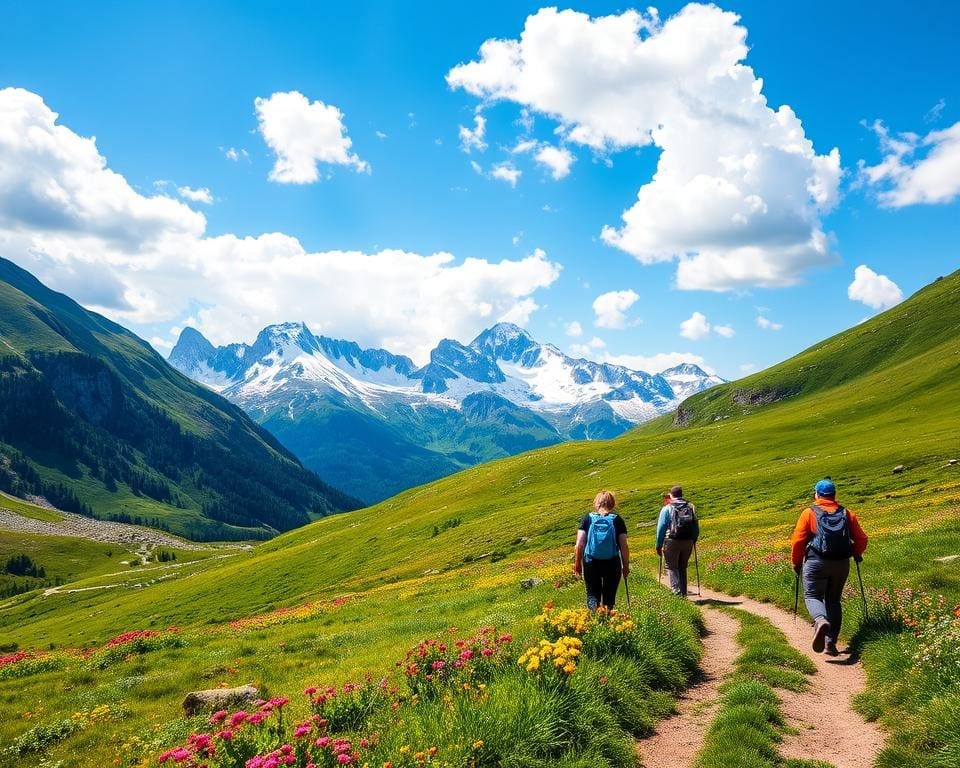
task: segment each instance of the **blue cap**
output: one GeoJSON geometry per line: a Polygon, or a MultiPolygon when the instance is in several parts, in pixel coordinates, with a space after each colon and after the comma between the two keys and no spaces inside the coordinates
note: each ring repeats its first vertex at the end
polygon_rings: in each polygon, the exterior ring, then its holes
{"type": "Polygon", "coordinates": [[[828,479],[823,479],[816,483],[814,490],[817,496],[824,497],[833,497],[836,493],[836,487],[832,480],[828,479]]]}

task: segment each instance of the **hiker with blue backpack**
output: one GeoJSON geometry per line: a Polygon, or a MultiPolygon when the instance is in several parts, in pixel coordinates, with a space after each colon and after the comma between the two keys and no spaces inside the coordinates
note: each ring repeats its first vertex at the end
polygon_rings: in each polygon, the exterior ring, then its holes
{"type": "Polygon", "coordinates": [[[667,566],[670,589],[674,594],[687,597],[687,571],[690,558],[694,552],[699,533],[699,525],[694,506],[683,498],[682,486],[675,485],[671,489],[660,512],[655,539],[657,554],[667,566]]]}
{"type": "Polygon", "coordinates": [[[621,576],[626,580],[629,574],[629,549],[627,541],[627,527],[622,518],[614,512],[616,501],[614,495],[608,491],[599,491],[594,500],[594,512],[583,516],[577,534],[573,571],[578,577],[582,576],[586,585],[587,607],[592,611],[602,605],[613,609],[621,576]]]}
{"type": "Polygon", "coordinates": [[[813,650],[818,653],[825,651],[830,656],[839,656],[836,643],[841,629],[842,615],[841,597],[849,573],[851,556],[859,567],[868,539],[855,514],[837,503],[835,483],[828,478],[815,483],[814,492],[814,503],[802,512],[791,537],[793,566],[798,578],[802,578],[805,604],[814,622],[813,650]]]}

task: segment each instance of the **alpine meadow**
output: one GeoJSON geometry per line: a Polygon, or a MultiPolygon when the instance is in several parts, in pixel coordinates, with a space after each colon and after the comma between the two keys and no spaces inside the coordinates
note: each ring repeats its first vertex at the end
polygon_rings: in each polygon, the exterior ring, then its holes
{"type": "Polygon", "coordinates": [[[960,768],[960,87],[954,53],[960,6],[921,0],[906,12],[890,4],[667,1],[644,9],[591,0],[567,8],[515,3],[134,3],[37,0],[0,6],[0,768],[960,768]]]}
{"type": "MultiPolygon", "coordinates": [[[[960,744],[960,683],[956,641],[960,580],[953,556],[960,550],[960,468],[948,462],[957,451],[960,343],[960,272],[934,283],[897,307],[761,373],[692,397],[675,413],[605,443],[567,443],[494,462],[410,491],[369,509],[329,517],[245,551],[138,568],[135,574],[76,573],[68,588],[49,596],[37,590],[7,601],[3,608],[3,737],[13,764],[38,753],[67,765],[93,765],[118,755],[124,765],[148,764],[195,733],[211,730],[205,715],[184,720],[178,707],[186,690],[254,683],[265,697],[288,697],[283,722],[308,721],[312,710],[344,726],[329,735],[372,745],[360,750],[363,762],[401,764],[435,748],[431,761],[550,765],[635,764],[630,740],[647,734],[694,673],[700,624],[696,610],[656,588],[655,563],[644,553],[633,581],[633,624],[616,654],[588,653],[567,680],[538,676],[517,667],[515,659],[538,640],[542,606],[575,607],[583,590],[569,575],[569,541],[588,478],[617,492],[625,518],[649,524],[661,490],[679,474],[696,490],[704,534],[699,550],[702,583],[732,595],[749,594],[790,608],[794,586],[785,546],[795,511],[807,497],[807,478],[830,472],[845,478],[844,498],[868,522],[873,537],[865,572],[870,619],[850,600],[847,634],[862,655],[871,685],[856,703],[867,718],[880,718],[890,737],[877,764],[948,766],[960,744]],[[467,640],[487,626],[512,640],[497,647],[490,668],[450,675],[426,696],[403,664],[404,654],[419,643],[467,640]],[[301,691],[355,684],[318,707],[301,691]]],[[[289,740],[274,712],[248,736],[265,755],[289,740]]]]}

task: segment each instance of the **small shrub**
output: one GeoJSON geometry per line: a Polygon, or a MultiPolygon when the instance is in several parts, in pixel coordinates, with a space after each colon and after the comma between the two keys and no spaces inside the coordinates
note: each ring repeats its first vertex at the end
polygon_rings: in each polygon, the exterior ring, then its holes
{"type": "Polygon", "coordinates": [[[340,687],[309,687],[304,692],[310,699],[313,713],[324,721],[330,733],[342,733],[357,730],[364,726],[369,727],[374,717],[388,707],[397,691],[396,687],[391,687],[386,679],[376,683],[369,679],[359,684],[348,683],[340,687]]]}
{"type": "Polygon", "coordinates": [[[16,739],[6,751],[11,754],[19,756],[28,753],[41,751],[67,738],[77,731],[80,727],[71,719],[65,719],[52,723],[36,725],[16,739]]]}

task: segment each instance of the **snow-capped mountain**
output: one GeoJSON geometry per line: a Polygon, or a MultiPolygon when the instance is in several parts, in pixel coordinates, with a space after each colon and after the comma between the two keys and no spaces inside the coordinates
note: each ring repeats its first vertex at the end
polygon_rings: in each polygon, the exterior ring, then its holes
{"type": "Polygon", "coordinates": [[[689,362],[654,375],[625,367],[569,357],[552,345],[538,343],[520,327],[502,322],[481,333],[468,345],[444,338],[431,353],[429,363],[419,368],[408,358],[380,349],[363,349],[355,343],[312,334],[304,323],[285,323],[264,328],[252,345],[236,343],[216,348],[194,328],[185,329],[168,359],[175,368],[227,396],[273,432],[306,463],[340,488],[371,501],[475,463],[568,439],[609,438],[675,407],[683,398],[723,381],[689,362]]]}

